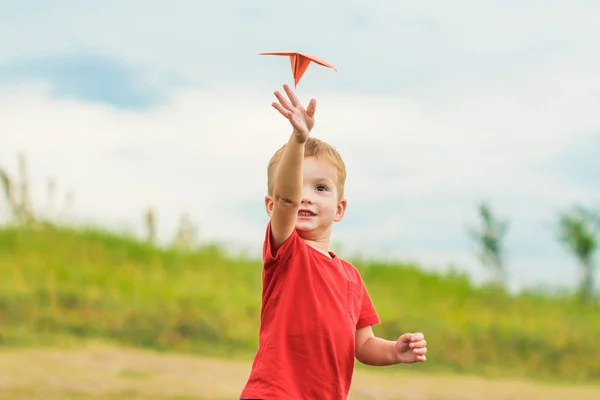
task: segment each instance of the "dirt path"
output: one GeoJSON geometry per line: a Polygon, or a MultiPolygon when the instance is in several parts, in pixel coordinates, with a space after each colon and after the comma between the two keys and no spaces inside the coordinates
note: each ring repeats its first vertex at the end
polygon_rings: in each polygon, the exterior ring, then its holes
{"type": "MultiPolygon", "coordinates": [[[[92,346],[79,349],[46,349],[34,350],[0,349],[0,400],[113,399],[144,400],[236,399],[249,371],[249,363],[157,353],[104,346],[92,346]]],[[[600,387],[552,387],[517,381],[488,381],[478,378],[430,376],[408,373],[400,367],[397,372],[357,371],[349,400],[376,400],[436,400],[457,399],[473,400],[542,399],[546,400],[563,399],[585,400],[600,399],[600,387]]]]}

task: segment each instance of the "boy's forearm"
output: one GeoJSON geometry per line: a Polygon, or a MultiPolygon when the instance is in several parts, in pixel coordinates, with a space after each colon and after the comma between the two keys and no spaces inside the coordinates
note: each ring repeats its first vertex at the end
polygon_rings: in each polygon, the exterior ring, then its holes
{"type": "Polygon", "coordinates": [[[300,205],[302,197],[302,180],[305,143],[298,140],[295,134],[292,134],[278,164],[277,171],[275,176],[273,192],[274,200],[297,206],[300,205]]]}
{"type": "Polygon", "coordinates": [[[386,366],[400,363],[396,355],[395,347],[396,342],[376,337],[371,337],[362,345],[356,355],[357,360],[365,365],[376,366],[386,366]]]}

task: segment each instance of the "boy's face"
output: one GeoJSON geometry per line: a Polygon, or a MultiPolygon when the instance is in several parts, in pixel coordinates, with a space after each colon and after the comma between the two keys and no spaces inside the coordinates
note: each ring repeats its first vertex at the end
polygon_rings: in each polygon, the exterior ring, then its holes
{"type": "MultiPolygon", "coordinates": [[[[332,223],[342,221],[346,208],[346,200],[338,200],[337,179],[337,171],[334,165],[326,156],[318,157],[305,157],[303,164],[303,185],[302,200],[297,217],[296,228],[302,238],[309,239],[315,239],[329,234],[332,223]]],[[[267,212],[271,216],[272,204],[272,198],[267,197],[267,212]]]]}

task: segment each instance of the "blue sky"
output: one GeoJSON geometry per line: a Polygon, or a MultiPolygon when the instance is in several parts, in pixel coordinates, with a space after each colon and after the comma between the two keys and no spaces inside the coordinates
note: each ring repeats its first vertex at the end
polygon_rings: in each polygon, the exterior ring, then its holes
{"type": "Polygon", "coordinates": [[[260,51],[293,50],[313,53],[335,64],[338,72],[311,64],[297,90],[302,99],[318,98],[318,117],[314,135],[338,146],[349,167],[347,218],[334,229],[334,241],[365,255],[417,260],[429,268],[443,268],[452,262],[471,272],[478,280],[484,277],[465,232],[474,223],[477,202],[488,199],[499,214],[511,220],[507,246],[512,286],[573,284],[578,276],[575,263],[556,241],[552,226],[556,212],[576,202],[600,205],[600,61],[600,4],[590,1],[502,1],[383,1],[372,3],[356,1],[300,2],[224,0],[220,2],[178,1],[176,7],[157,1],[95,1],[6,1],[0,3],[0,119],[2,123],[0,164],[14,172],[18,150],[28,154],[37,205],[56,215],[62,202],[50,210],[45,197],[46,179],[55,175],[60,193],[75,191],[74,207],[61,218],[89,221],[140,232],[142,209],[150,204],[157,209],[162,239],[169,240],[182,212],[188,212],[200,226],[200,238],[228,241],[259,255],[266,217],[262,203],[266,184],[265,167],[270,156],[286,139],[289,127],[270,106],[273,91],[292,80],[287,58],[257,56],[260,51]]]}
{"type": "Polygon", "coordinates": [[[99,103],[110,104],[122,109],[144,110],[162,104],[166,96],[156,88],[152,88],[138,83],[135,70],[115,60],[84,53],[61,55],[22,59],[8,63],[0,69],[0,80],[6,84],[13,84],[26,83],[32,80],[42,80],[51,84],[51,97],[59,99],[75,99],[99,103]]]}

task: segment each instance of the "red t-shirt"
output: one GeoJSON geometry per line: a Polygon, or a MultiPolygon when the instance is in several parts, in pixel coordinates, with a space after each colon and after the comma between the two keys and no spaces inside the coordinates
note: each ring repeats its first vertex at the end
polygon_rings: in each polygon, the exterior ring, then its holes
{"type": "Polygon", "coordinates": [[[269,222],[263,248],[263,280],[261,322],[259,333],[259,346],[248,381],[241,394],[242,399],[289,400],[346,400],[349,391],[354,368],[355,350],[355,330],[379,323],[379,319],[359,272],[354,266],[331,253],[332,259],[307,245],[295,229],[287,241],[273,255],[271,246],[269,222]]]}

